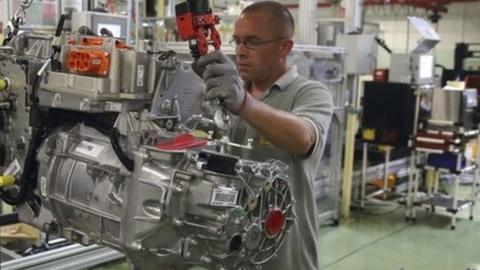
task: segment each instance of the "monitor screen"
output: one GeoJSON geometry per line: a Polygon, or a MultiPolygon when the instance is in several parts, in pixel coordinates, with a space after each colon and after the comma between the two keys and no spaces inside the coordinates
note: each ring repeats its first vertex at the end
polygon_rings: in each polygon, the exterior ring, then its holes
{"type": "Polygon", "coordinates": [[[108,30],[112,33],[114,37],[122,37],[122,25],[106,23],[98,23],[97,28],[97,34],[100,35],[101,35],[101,29],[103,29],[104,28],[108,30]]]}
{"type": "Polygon", "coordinates": [[[105,28],[111,32],[115,38],[121,38],[125,39],[127,34],[127,16],[122,16],[114,15],[103,13],[98,13],[88,12],[92,15],[91,26],[92,31],[100,35],[101,28],[105,28]]]}
{"type": "Polygon", "coordinates": [[[433,78],[434,66],[434,56],[432,55],[422,55],[420,56],[419,65],[419,75],[420,79],[424,79],[433,78]]]}

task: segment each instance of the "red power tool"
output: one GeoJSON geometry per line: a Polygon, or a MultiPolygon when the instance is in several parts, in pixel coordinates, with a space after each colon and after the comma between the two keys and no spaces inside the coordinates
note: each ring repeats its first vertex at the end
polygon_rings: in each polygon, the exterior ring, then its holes
{"type": "Polygon", "coordinates": [[[197,59],[201,56],[205,55],[208,51],[208,45],[212,45],[216,50],[220,50],[221,41],[220,36],[214,26],[219,23],[220,19],[217,15],[213,15],[208,0],[187,0],[187,1],[180,3],[175,6],[176,14],[176,21],[179,34],[182,40],[188,40],[190,49],[193,57],[197,59]]]}

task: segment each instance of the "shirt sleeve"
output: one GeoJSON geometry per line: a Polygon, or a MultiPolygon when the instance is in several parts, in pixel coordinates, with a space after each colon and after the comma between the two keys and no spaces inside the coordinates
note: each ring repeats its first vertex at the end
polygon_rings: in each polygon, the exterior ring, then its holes
{"type": "Polygon", "coordinates": [[[333,112],[333,100],[330,91],[325,86],[318,82],[311,81],[299,90],[296,96],[293,104],[292,113],[308,121],[313,127],[315,131],[315,144],[313,149],[308,157],[303,157],[306,158],[316,156],[320,158],[323,152],[333,112]]]}

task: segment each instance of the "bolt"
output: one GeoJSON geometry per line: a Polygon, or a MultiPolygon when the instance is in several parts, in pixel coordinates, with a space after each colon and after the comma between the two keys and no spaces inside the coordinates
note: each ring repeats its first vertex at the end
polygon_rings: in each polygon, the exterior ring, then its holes
{"type": "Polygon", "coordinates": [[[211,259],[209,256],[203,255],[200,257],[200,261],[207,264],[210,264],[212,260],[211,259]]]}
{"type": "Polygon", "coordinates": [[[191,239],[189,240],[191,245],[195,246],[198,245],[198,241],[194,239],[191,239]]]}
{"type": "Polygon", "coordinates": [[[21,150],[25,150],[26,140],[24,136],[20,136],[20,137],[16,139],[16,145],[17,149],[21,150]]]}
{"type": "Polygon", "coordinates": [[[174,224],[174,225],[178,226],[182,226],[183,225],[183,221],[181,219],[175,218],[173,222],[174,224]]]}

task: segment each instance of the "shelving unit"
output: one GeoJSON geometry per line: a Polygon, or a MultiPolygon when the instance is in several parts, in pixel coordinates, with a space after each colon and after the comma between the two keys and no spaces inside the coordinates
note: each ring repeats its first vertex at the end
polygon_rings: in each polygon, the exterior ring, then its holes
{"type": "Polygon", "coordinates": [[[457,215],[460,210],[470,208],[469,217],[472,221],[474,217],[474,209],[479,180],[479,157],[478,152],[475,160],[468,160],[464,157],[467,143],[472,140],[476,140],[478,146],[480,142],[480,134],[478,129],[465,131],[461,129],[451,132],[446,132],[435,130],[427,130],[416,134],[413,144],[416,156],[425,155],[425,163],[420,163],[417,157],[416,164],[409,182],[409,190],[413,190],[408,197],[410,212],[407,216],[408,219],[416,220],[416,208],[421,207],[427,207],[433,213],[440,209],[451,214],[451,222],[450,226],[453,231],[456,227],[457,215]],[[461,197],[459,193],[460,181],[461,174],[473,172],[473,181],[469,197],[461,197]],[[438,188],[440,179],[440,175],[446,173],[454,176],[453,189],[450,195],[439,193],[438,188]],[[429,179],[426,182],[427,189],[425,196],[419,197],[418,189],[419,183],[420,173],[426,170],[430,171],[434,173],[433,181],[429,179]]]}

